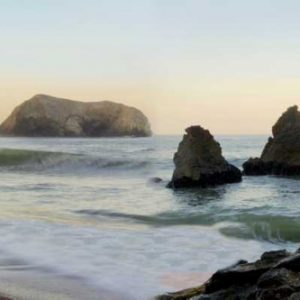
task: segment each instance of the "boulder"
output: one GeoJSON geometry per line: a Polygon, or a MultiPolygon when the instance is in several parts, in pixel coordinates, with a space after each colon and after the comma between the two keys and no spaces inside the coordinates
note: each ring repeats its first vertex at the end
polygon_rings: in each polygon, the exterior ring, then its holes
{"type": "Polygon", "coordinates": [[[241,171],[237,168],[226,161],[222,155],[221,145],[216,141],[209,131],[204,129],[200,126],[193,126],[186,129],[186,136],[185,134],[182,141],[179,145],[178,150],[174,157],[175,169],[172,179],[168,186],[172,188],[199,187],[205,187],[229,183],[240,182],[242,177],[241,171]]]}
{"type": "Polygon", "coordinates": [[[226,300],[239,299],[252,300],[256,299],[261,300],[274,299],[287,300],[300,299],[300,269],[294,265],[298,266],[299,252],[291,253],[283,250],[264,253],[260,259],[252,263],[241,261],[230,267],[217,272],[204,284],[198,287],[174,293],[165,294],[156,298],[158,300],[226,300]]]}
{"type": "Polygon", "coordinates": [[[260,158],[250,158],[243,166],[245,175],[280,175],[287,176],[300,175],[300,113],[297,106],[293,106],[288,109],[279,119],[272,129],[273,137],[270,137],[262,153],[260,158]]]}
{"type": "Polygon", "coordinates": [[[147,118],[143,113],[135,108],[108,101],[96,102],[82,102],[52,97],[45,95],[36,95],[16,108],[8,118],[4,121],[0,127],[0,134],[18,136],[27,136],[31,137],[40,136],[65,137],[69,136],[74,137],[99,137],[122,136],[135,136],[142,137],[151,135],[151,128],[147,118]]]}

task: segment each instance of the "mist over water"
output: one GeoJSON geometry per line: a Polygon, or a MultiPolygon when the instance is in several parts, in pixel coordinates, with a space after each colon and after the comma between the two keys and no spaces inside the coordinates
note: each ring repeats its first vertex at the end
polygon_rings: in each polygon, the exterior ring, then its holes
{"type": "MultiPolygon", "coordinates": [[[[147,299],[162,292],[175,290],[195,284],[209,274],[240,259],[255,259],[264,250],[283,248],[295,249],[300,241],[300,225],[299,178],[261,177],[245,177],[242,183],[200,190],[173,191],[165,187],[173,172],[173,155],[182,136],[157,136],[150,138],[76,139],[12,138],[0,138],[0,245],[0,255],[5,259],[17,259],[38,269],[45,269],[67,276],[76,276],[92,285],[117,291],[131,299],[147,299]],[[162,182],[155,183],[155,177],[162,178],[162,182]]],[[[222,145],[224,157],[239,167],[251,156],[258,156],[267,140],[267,136],[219,136],[218,140],[222,145]]]]}

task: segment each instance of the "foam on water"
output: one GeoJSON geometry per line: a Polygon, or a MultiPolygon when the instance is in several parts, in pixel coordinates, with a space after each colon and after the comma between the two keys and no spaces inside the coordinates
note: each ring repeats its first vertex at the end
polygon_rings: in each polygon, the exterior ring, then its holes
{"type": "Polygon", "coordinates": [[[224,237],[212,228],[197,227],[197,229],[186,226],[178,228],[171,228],[149,229],[141,231],[137,230],[103,230],[87,227],[66,226],[34,222],[28,223],[14,222],[2,224],[0,228],[0,241],[5,251],[17,258],[21,258],[30,265],[39,268],[46,268],[50,271],[65,276],[75,276],[96,286],[124,294],[129,299],[149,299],[159,293],[169,290],[175,290],[182,287],[177,285],[175,278],[184,277],[191,273],[199,282],[205,274],[210,274],[220,268],[233,263],[239,258],[250,259],[255,259],[256,253],[273,248],[266,243],[260,243],[253,241],[231,240],[224,237]]]}

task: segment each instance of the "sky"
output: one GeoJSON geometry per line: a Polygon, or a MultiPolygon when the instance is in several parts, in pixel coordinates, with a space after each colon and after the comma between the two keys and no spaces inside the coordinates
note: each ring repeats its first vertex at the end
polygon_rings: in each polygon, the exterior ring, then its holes
{"type": "Polygon", "coordinates": [[[275,121],[287,107],[300,103],[300,1],[292,0],[137,0],[0,0],[0,67],[0,121],[4,120],[15,106],[39,93],[60,97],[84,101],[110,100],[134,106],[142,110],[149,117],[155,134],[181,134],[187,126],[199,124],[216,134],[269,134],[275,121]]]}

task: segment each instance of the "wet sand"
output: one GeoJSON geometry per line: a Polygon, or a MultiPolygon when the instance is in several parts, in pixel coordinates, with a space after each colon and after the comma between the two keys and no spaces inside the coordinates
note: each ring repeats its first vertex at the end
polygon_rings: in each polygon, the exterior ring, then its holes
{"type": "Polygon", "coordinates": [[[129,300],[129,298],[124,295],[118,295],[111,291],[94,287],[77,278],[66,277],[51,273],[38,271],[39,270],[30,270],[29,268],[19,269],[21,268],[8,267],[10,268],[0,269],[0,289],[1,293],[0,300],[49,300],[78,300],[86,299],[89,300],[129,300]]]}

